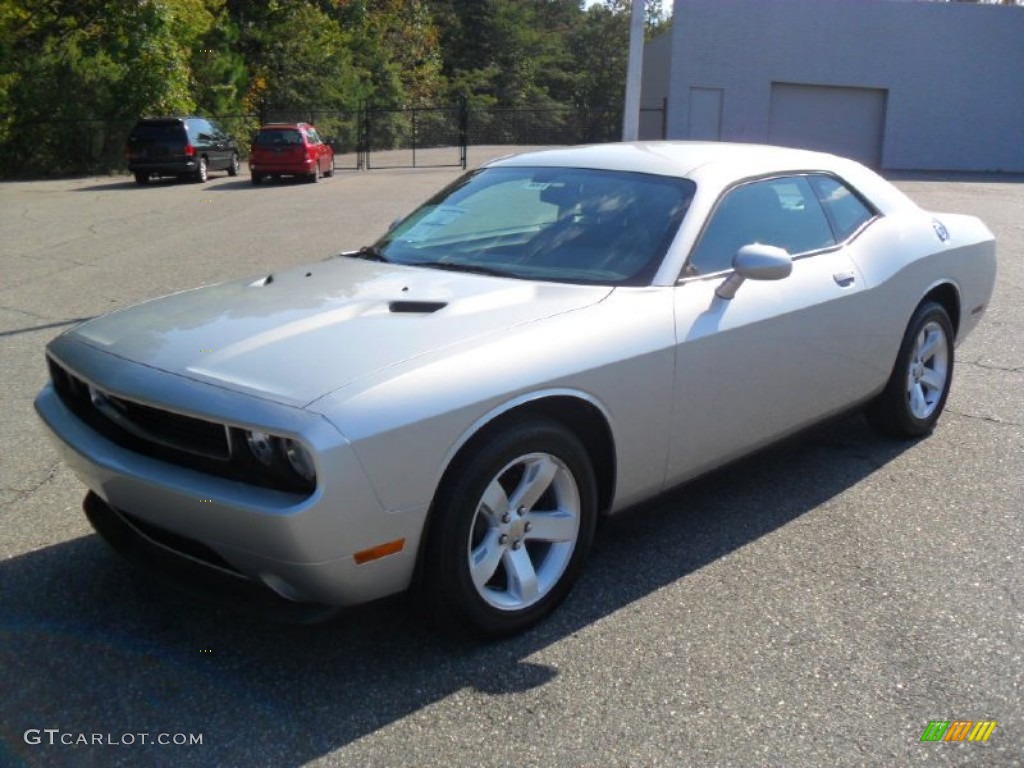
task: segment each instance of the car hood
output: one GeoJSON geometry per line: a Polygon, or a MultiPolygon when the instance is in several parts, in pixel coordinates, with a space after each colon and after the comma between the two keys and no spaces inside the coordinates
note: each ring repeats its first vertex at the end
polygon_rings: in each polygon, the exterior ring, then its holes
{"type": "Polygon", "coordinates": [[[541,283],[380,263],[343,257],[258,278],[224,283],[167,296],[91,320],[67,332],[73,338],[121,358],[183,376],[300,407],[359,378],[440,349],[597,303],[611,293],[608,287],[541,283]]]}

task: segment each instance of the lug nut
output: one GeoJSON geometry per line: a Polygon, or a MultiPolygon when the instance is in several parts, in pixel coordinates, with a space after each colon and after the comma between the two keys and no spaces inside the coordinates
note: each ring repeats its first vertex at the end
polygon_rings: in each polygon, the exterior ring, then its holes
{"type": "Polygon", "coordinates": [[[518,539],[513,542],[512,547],[513,550],[518,550],[521,548],[522,544],[521,540],[518,540],[518,539]]]}
{"type": "Polygon", "coordinates": [[[505,534],[501,534],[498,541],[499,545],[503,546],[507,544],[509,537],[505,534]]]}
{"type": "Polygon", "coordinates": [[[508,513],[506,513],[502,516],[501,521],[502,523],[507,524],[511,522],[511,515],[508,513]]]}
{"type": "Polygon", "coordinates": [[[526,507],[524,506],[520,506],[517,510],[517,515],[521,517],[525,515],[527,511],[526,507]]]}
{"type": "Polygon", "coordinates": [[[525,523],[524,530],[525,532],[529,532],[531,531],[533,527],[532,522],[529,522],[529,521],[525,523]]]}

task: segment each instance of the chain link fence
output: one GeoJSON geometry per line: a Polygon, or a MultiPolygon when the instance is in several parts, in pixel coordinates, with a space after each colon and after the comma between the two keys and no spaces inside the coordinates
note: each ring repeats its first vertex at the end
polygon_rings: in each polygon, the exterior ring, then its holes
{"type": "MultiPolygon", "coordinates": [[[[454,106],[382,109],[365,106],[357,111],[307,110],[301,109],[266,111],[261,114],[212,116],[237,141],[241,157],[247,157],[251,140],[261,124],[269,122],[312,122],[335,149],[338,169],[364,169],[459,166],[466,168],[469,145],[566,145],[617,141],[621,134],[621,109],[583,110],[568,108],[496,108],[470,109],[463,103],[454,106]]],[[[8,178],[125,171],[124,147],[135,120],[55,120],[0,123],[0,177],[8,178]]],[[[665,105],[641,109],[643,138],[664,138],[665,105]]]]}

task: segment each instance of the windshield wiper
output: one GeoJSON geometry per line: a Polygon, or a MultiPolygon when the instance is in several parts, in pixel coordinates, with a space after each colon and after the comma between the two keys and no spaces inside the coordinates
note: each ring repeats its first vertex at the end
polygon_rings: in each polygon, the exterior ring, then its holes
{"type": "Polygon", "coordinates": [[[466,263],[446,262],[418,262],[414,265],[424,267],[440,269],[450,271],[465,272],[498,277],[519,277],[515,273],[491,267],[466,263]]]}
{"type": "Polygon", "coordinates": [[[357,258],[388,263],[390,261],[380,248],[376,246],[363,246],[355,252],[352,256],[357,258]]]}

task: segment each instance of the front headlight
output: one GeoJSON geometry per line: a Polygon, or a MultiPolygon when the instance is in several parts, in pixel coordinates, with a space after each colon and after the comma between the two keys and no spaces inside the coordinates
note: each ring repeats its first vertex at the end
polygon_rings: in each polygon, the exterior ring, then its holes
{"type": "Polygon", "coordinates": [[[288,479],[292,482],[310,489],[315,485],[315,466],[311,453],[297,440],[277,436],[257,430],[243,431],[248,450],[258,463],[277,476],[288,479]]]}
{"type": "Polygon", "coordinates": [[[253,456],[262,464],[269,467],[274,463],[274,452],[273,437],[267,433],[256,431],[246,431],[245,436],[248,447],[253,456]]]}
{"type": "Polygon", "coordinates": [[[312,483],[315,478],[315,470],[312,457],[308,451],[299,443],[291,439],[286,438],[282,442],[284,453],[292,469],[306,481],[312,483]]]}

